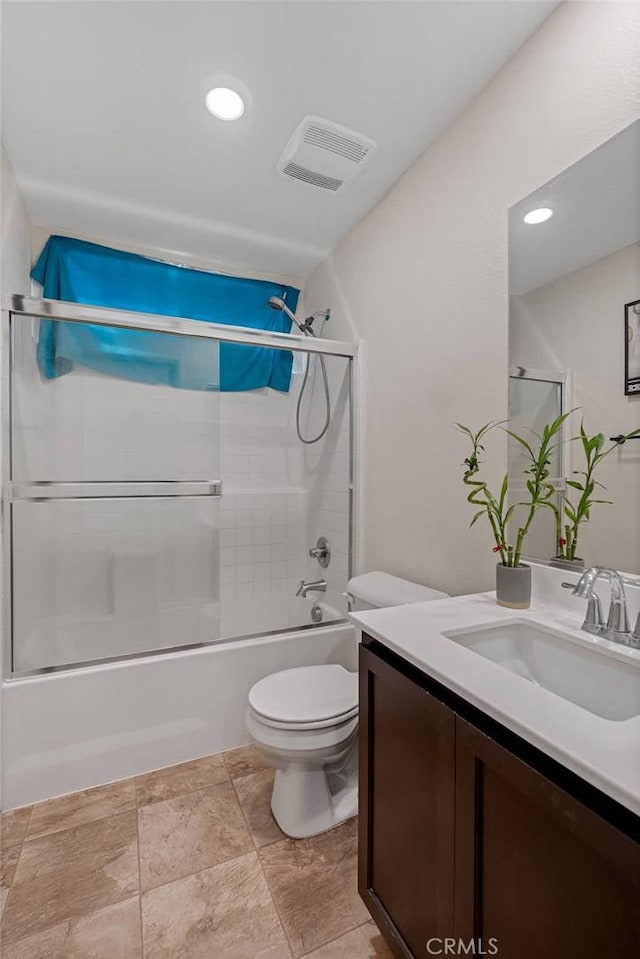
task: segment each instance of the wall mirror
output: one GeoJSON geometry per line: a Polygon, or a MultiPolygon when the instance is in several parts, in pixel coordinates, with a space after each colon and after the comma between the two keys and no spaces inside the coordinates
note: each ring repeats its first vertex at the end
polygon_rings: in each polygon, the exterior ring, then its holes
{"type": "MultiPolygon", "coordinates": [[[[592,506],[587,522],[580,523],[575,553],[587,563],[609,566],[632,573],[640,573],[640,438],[616,444],[615,439],[640,428],[640,124],[639,120],[514,206],[509,212],[509,415],[512,429],[520,433],[537,430],[560,413],[575,408],[551,466],[560,526],[552,509],[539,512],[525,547],[529,557],[546,561],[568,549],[557,541],[576,535],[570,514],[579,502],[581,491],[570,484],[584,481],[585,459],[579,436],[582,420],[587,435],[604,434],[608,453],[596,467],[594,498],[612,502],[592,506]]],[[[510,441],[509,463],[512,497],[517,502],[519,488],[524,489],[523,462],[517,443],[510,441]]]]}

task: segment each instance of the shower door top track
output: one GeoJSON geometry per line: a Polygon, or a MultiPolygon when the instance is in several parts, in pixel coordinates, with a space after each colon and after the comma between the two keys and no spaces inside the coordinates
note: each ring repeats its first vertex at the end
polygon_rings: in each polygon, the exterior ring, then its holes
{"type": "Polygon", "coordinates": [[[108,327],[201,338],[233,343],[276,348],[308,353],[317,353],[352,358],[357,355],[357,344],[320,338],[310,338],[290,333],[280,333],[213,323],[205,321],[97,307],[54,300],[32,298],[21,295],[5,295],[2,299],[2,308],[14,316],[34,317],[69,323],[94,324],[108,327]]]}

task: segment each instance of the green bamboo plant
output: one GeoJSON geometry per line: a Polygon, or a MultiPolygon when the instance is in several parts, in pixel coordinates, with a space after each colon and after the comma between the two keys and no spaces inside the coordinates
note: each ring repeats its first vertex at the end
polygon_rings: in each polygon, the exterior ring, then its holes
{"type": "Polygon", "coordinates": [[[465,425],[456,422],[456,429],[471,439],[472,451],[464,461],[463,483],[471,489],[467,497],[468,502],[480,508],[472,518],[470,526],[474,525],[483,515],[487,516],[495,542],[492,552],[499,553],[501,564],[511,567],[520,567],[524,541],[538,509],[544,508],[557,509],[553,501],[557,489],[549,481],[551,457],[557,446],[563,425],[570,412],[556,418],[552,423],[545,425],[541,434],[533,433],[535,438],[531,443],[511,430],[505,431],[523,447],[527,455],[529,465],[524,471],[528,498],[508,505],[509,478],[508,473],[504,475],[498,496],[492,493],[487,484],[478,475],[482,464],[480,454],[485,448],[482,441],[494,429],[503,427],[507,420],[492,421],[484,425],[475,433],[465,425]],[[517,528],[515,543],[510,543],[509,524],[518,508],[525,509],[525,519],[517,528]]]}
{"type": "Polygon", "coordinates": [[[603,460],[617,447],[630,439],[640,437],[640,428],[622,436],[605,449],[605,436],[601,433],[589,436],[582,421],[580,428],[580,435],[573,440],[580,441],[585,463],[585,469],[574,471],[572,475],[582,477],[565,481],[568,487],[577,493],[572,499],[568,491],[563,493],[563,510],[555,508],[557,541],[557,559],[575,560],[580,526],[589,520],[592,506],[596,504],[612,504],[609,500],[595,498],[596,489],[606,489],[603,485],[595,480],[595,472],[603,460]]]}

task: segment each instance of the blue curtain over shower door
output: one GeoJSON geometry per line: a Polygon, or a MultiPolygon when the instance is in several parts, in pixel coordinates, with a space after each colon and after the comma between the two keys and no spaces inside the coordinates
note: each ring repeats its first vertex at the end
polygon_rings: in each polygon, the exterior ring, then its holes
{"type": "MultiPolygon", "coordinates": [[[[32,271],[32,278],[42,285],[45,298],[112,308],[188,318],[207,322],[289,333],[292,325],[284,313],[268,308],[270,296],[284,297],[290,308],[295,311],[300,291],[293,287],[262,280],[247,279],[174,266],[150,258],[67,237],[51,235],[32,271]]],[[[131,331],[88,325],[78,325],[42,320],[38,344],[38,362],[42,375],[49,380],[68,373],[76,364],[120,378],[190,389],[218,389],[192,364],[180,362],[180,357],[170,355],[178,340],[131,331]]],[[[266,387],[285,392],[289,391],[293,357],[289,351],[225,343],[220,344],[220,391],[245,391],[266,387]]]]}

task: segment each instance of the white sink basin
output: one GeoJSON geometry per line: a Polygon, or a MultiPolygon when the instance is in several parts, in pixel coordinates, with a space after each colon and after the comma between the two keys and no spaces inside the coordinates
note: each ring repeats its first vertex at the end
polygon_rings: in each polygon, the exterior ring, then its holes
{"type": "Polygon", "coordinates": [[[481,627],[443,632],[444,636],[489,660],[604,719],[615,721],[623,721],[640,715],[640,660],[624,661],[595,646],[591,647],[584,646],[572,636],[531,621],[515,620],[481,627]]]}

